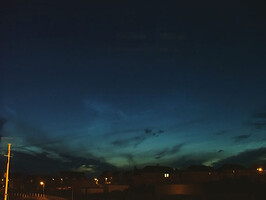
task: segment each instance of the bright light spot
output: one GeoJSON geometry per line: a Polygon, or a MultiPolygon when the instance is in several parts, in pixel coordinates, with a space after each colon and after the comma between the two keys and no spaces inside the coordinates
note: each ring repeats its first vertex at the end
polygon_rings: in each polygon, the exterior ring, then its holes
{"type": "Polygon", "coordinates": [[[105,178],[105,184],[111,184],[111,182],[107,180],[109,179],[107,178],[105,178]]]}
{"type": "Polygon", "coordinates": [[[44,182],[42,181],[41,180],[40,185],[44,185],[44,182]]]}
{"type": "Polygon", "coordinates": [[[165,173],[164,176],[165,178],[169,178],[169,173],[165,173]]]}
{"type": "Polygon", "coordinates": [[[98,185],[98,179],[96,178],[94,178],[95,184],[98,185]]]}
{"type": "Polygon", "coordinates": [[[261,168],[257,168],[257,171],[262,172],[264,170],[261,168]]]}

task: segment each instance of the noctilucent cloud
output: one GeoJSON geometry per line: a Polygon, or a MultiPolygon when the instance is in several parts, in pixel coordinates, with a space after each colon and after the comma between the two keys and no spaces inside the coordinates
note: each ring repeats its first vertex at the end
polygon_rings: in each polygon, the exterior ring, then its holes
{"type": "Polygon", "coordinates": [[[8,142],[12,143],[12,154],[11,166],[14,170],[30,172],[53,172],[63,170],[74,170],[95,173],[105,170],[122,169],[160,164],[179,168],[196,164],[219,166],[225,163],[235,163],[248,166],[254,163],[265,162],[266,156],[266,76],[265,45],[266,26],[265,3],[255,3],[199,1],[168,3],[121,2],[117,3],[109,1],[102,3],[59,1],[23,1],[4,2],[1,12],[0,40],[1,44],[1,73],[0,102],[1,154],[5,154],[8,142]]]}

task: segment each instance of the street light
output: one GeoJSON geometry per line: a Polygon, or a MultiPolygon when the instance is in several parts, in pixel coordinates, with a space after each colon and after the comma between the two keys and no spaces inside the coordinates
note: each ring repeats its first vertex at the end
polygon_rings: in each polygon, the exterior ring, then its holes
{"type": "Polygon", "coordinates": [[[74,193],[73,188],[73,186],[69,186],[68,189],[71,189],[71,200],[73,200],[74,193]]]}
{"type": "Polygon", "coordinates": [[[257,171],[262,172],[263,170],[263,168],[259,167],[261,168],[257,168],[257,171]]]}
{"type": "Polygon", "coordinates": [[[42,180],[40,183],[41,187],[42,185],[43,190],[43,194],[44,194],[44,190],[45,184],[42,180]]]}

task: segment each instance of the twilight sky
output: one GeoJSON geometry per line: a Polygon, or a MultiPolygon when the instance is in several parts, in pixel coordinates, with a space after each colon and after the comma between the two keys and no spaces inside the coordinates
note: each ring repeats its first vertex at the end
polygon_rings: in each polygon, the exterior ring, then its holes
{"type": "MultiPolygon", "coordinates": [[[[1,155],[6,154],[7,142],[12,142],[12,152],[11,169],[29,172],[52,172],[69,169],[90,172],[98,172],[108,169],[139,167],[158,164],[181,168],[193,164],[202,164],[216,166],[232,162],[247,165],[266,161],[266,48],[265,1],[229,1],[177,1],[177,3],[132,1],[99,1],[95,4],[91,1],[29,0],[4,1],[0,9],[1,16],[0,35],[0,130],[3,137],[1,143],[1,155]]],[[[2,166],[6,157],[0,156],[2,166]]]]}

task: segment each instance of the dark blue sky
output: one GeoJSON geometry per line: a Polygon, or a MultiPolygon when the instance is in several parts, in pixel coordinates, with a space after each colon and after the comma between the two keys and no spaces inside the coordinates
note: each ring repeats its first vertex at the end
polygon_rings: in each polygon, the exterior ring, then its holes
{"type": "Polygon", "coordinates": [[[1,7],[0,46],[1,58],[0,117],[7,120],[0,131],[2,136],[11,138],[2,140],[1,151],[5,154],[7,141],[11,141],[13,149],[13,169],[25,171],[58,171],[64,169],[74,169],[82,171],[97,172],[107,169],[124,168],[154,164],[182,167],[194,164],[201,164],[217,166],[227,162],[234,162],[248,165],[259,162],[265,162],[266,156],[265,144],[266,116],[266,76],[265,45],[266,26],[265,3],[261,1],[247,2],[243,1],[223,2],[205,1],[151,2],[135,2],[125,1],[117,2],[105,1],[94,3],[86,1],[20,1],[4,2],[1,7]]]}

